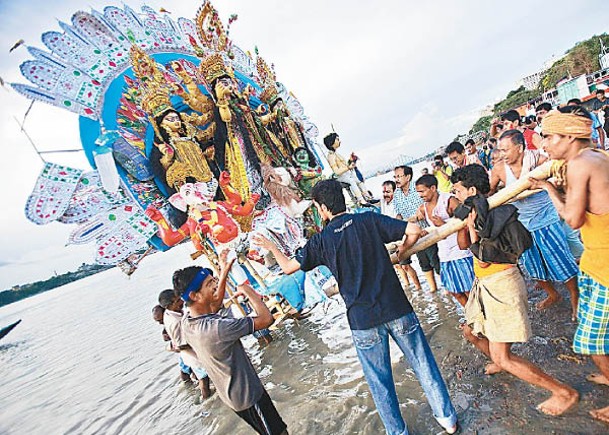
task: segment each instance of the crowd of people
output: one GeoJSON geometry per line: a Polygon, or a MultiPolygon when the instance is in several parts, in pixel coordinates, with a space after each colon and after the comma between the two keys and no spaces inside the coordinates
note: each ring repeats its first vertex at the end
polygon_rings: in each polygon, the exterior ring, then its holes
{"type": "MultiPolygon", "coordinates": [[[[450,165],[441,154],[434,158],[431,171],[425,170],[417,178],[409,165],[394,168],[394,179],[383,182],[381,212],[348,213],[342,180],[362,205],[371,197],[353,176],[319,181],[311,191],[313,203],[326,227],[312,236],[294,257],[288,257],[274,242],[259,234],[253,237],[253,244],[270,251],[285,275],[325,265],[336,279],[345,303],[354,346],[380,417],[388,434],[408,434],[396,393],[388,345],[390,336],[396,343],[421,384],[437,423],[450,435],[458,430],[457,414],[433,354],[397,274],[420,290],[421,282],[407,252],[434,227],[442,227],[455,218],[465,222],[465,226],[415,254],[430,292],[444,287],[463,308],[464,318],[460,328],[465,339],[489,358],[486,374],[505,372],[551,393],[537,408],[541,413],[560,416],[579,401],[578,391],[512,351],[512,344],[526,342],[531,336],[525,275],[548,294],[536,309],[549,309],[562,298],[555,285],[561,282],[568,290],[576,329],[572,346],[575,353],[589,355],[600,371],[587,380],[609,386],[609,228],[609,204],[604,196],[609,188],[609,157],[603,149],[605,132],[599,130],[593,115],[575,101],[554,110],[545,103],[537,105],[537,120],[522,120],[518,112],[509,111],[495,121],[481,150],[473,140],[451,143],[444,149],[450,165]],[[508,189],[520,180],[527,180],[532,187],[509,203],[491,208],[487,198],[502,188],[508,189]],[[547,160],[563,161],[552,180],[530,178],[532,172],[547,160]],[[396,252],[390,255],[387,246],[394,245],[396,252]]],[[[255,314],[237,319],[224,311],[223,304],[230,265],[225,252],[220,255],[220,277],[215,277],[209,268],[191,267],[174,272],[174,288],[158,296],[164,323],[172,345],[185,363],[187,354],[199,380],[209,376],[220,399],[260,434],[287,434],[287,427],[270,399],[239,339],[272,324],[273,318],[265,304],[246,282],[238,287],[238,293],[251,303],[255,314]],[[182,301],[188,309],[182,315],[182,301]]],[[[347,173],[353,169],[352,163],[334,155],[333,171],[347,173]]],[[[609,424],[609,406],[589,412],[595,418],[609,424]]],[[[334,133],[324,141],[331,152],[341,146],[334,133]]],[[[200,382],[203,395],[209,394],[209,384],[200,382]]]]}

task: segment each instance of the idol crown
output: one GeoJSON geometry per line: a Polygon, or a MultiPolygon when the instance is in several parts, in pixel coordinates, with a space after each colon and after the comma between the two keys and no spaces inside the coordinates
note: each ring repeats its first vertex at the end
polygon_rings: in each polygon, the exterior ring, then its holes
{"type": "Polygon", "coordinates": [[[158,116],[169,109],[172,108],[169,96],[168,96],[167,92],[162,90],[159,88],[146,93],[142,99],[142,106],[143,110],[147,113],[153,118],[158,116]]]}

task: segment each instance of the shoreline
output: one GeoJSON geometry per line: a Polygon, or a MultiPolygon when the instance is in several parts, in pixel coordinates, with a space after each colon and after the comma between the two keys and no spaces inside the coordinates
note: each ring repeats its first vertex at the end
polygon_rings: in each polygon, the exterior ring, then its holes
{"type": "MultiPolygon", "coordinates": [[[[563,415],[556,417],[548,416],[537,410],[536,406],[551,395],[546,390],[530,385],[506,373],[491,375],[484,374],[485,365],[490,361],[464,339],[456,349],[450,351],[438,362],[450,392],[453,403],[458,412],[462,433],[555,433],[586,434],[607,432],[609,427],[588,415],[590,411],[607,405],[607,388],[585,380],[586,375],[599,372],[590,357],[573,353],[571,348],[576,323],[570,320],[571,314],[568,292],[562,284],[556,288],[564,299],[543,311],[535,309],[535,304],[546,296],[542,290],[534,289],[532,281],[527,281],[529,296],[529,313],[533,334],[529,342],[514,344],[513,349],[515,354],[524,357],[540,367],[543,371],[576,389],[580,395],[580,401],[563,415]]],[[[455,334],[461,335],[456,329],[455,334]]]]}
{"type": "Polygon", "coordinates": [[[47,279],[25,284],[16,284],[11,288],[0,291],[0,307],[25,299],[38,294],[50,291],[70,283],[77,281],[104,271],[114,267],[115,266],[109,266],[94,264],[87,264],[82,266],[77,271],[70,271],[62,274],[58,274],[47,279]]]}

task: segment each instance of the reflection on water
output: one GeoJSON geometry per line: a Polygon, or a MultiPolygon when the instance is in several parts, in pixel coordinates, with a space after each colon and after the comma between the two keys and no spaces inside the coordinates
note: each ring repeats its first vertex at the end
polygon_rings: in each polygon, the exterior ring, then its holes
{"type": "MultiPolygon", "coordinates": [[[[159,326],[152,321],[150,311],[160,290],[169,287],[172,270],[189,264],[185,246],[169,253],[153,255],[129,280],[116,270],[111,270],[32,298],[0,308],[0,327],[20,318],[24,321],[3,340],[0,347],[0,373],[3,387],[0,393],[0,434],[72,433],[219,434],[249,433],[246,426],[215,397],[203,404],[212,414],[206,418],[200,417],[201,405],[198,390],[179,381],[176,355],[165,351],[159,326]]],[[[261,350],[254,338],[248,336],[244,343],[270,395],[293,434],[383,434],[383,427],[373,404],[352,344],[342,301],[333,301],[329,306],[316,308],[310,317],[299,322],[289,321],[275,333],[275,342],[261,350]]],[[[452,300],[443,295],[408,290],[409,295],[439,362],[461,341],[456,328],[459,317],[452,300]]],[[[404,415],[414,433],[437,433],[441,430],[434,422],[421,389],[412,373],[404,364],[397,347],[392,347],[395,380],[404,415]]]]}

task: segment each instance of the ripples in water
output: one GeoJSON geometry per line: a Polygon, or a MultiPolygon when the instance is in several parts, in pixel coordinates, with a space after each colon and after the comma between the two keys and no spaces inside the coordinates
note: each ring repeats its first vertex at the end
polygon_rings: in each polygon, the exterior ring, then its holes
{"type": "MultiPolygon", "coordinates": [[[[164,351],[160,326],[152,321],[150,311],[159,292],[170,285],[171,272],[186,265],[185,254],[177,251],[150,257],[130,280],[116,270],[110,270],[41,295],[0,308],[0,319],[4,325],[22,317],[23,322],[3,340],[0,350],[0,375],[4,384],[0,396],[0,434],[90,433],[117,434],[223,434],[248,433],[245,424],[215,396],[202,404],[196,386],[183,384],[178,378],[177,355],[164,351]],[[211,413],[209,417],[200,417],[202,406],[211,413]]],[[[244,344],[280,413],[294,434],[376,434],[384,431],[363,376],[351,339],[342,301],[333,301],[326,306],[317,306],[308,319],[287,322],[275,333],[274,343],[261,349],[253,337],[244,338],[244,344]]],[[[454,302],[446,296],[409,290],[408,294],[426,332],[438,361],[461,339],[454,330],[459,318],[454,302]]],[[[392,344],[395,378],[404,416],[413,432],[438,432],[428,405],[413,374],[404,364],[398,348],[392,344]]]]}

